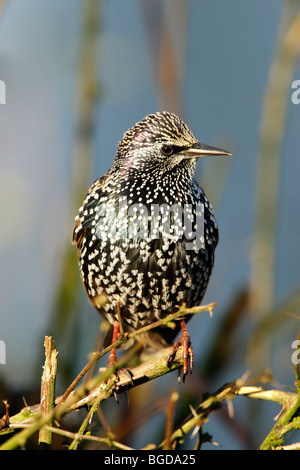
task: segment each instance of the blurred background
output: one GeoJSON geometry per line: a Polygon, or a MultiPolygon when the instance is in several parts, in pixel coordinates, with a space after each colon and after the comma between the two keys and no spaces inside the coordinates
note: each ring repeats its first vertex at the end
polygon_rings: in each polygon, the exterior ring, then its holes
{"type": "MultiPolygon", "coordinates": [[[[296,0],[232,0],[214,2],[207,0],[75,0],[71,2],[28,0],[1,0],[0,5],[0,80],[5,82],[6,104],[0,104],[0,340],[5,342],[6,364],[0,364],[0,399],[7,398],[16,413],[23,406],[22,397],[30,404],[38,403],[44,352],[44,334],[52,335],[59,353],[57,393],[62,393],[85,364],[96,342],[100,318],[89,303],[80,281],[75,248],[70,244],[74,220],[89,185],[111,167],[118,142],[126,130],[149,113],[166,110],[180,114],[199,140],[232,151],[233,157],[202,159],[198,162],[196,176],[213,205],[220,230],[215,266],[204,303],[219,302],[212,318],[205,314],[196,315],[189,324],[195,355],[195,369],[184,385],[178,385],[176,372],[135,389],[129,395],[129,405],[121,403],[119,407],[111,400],[103,406],[108,422],[122,442],[137,448],[161,441],[165,419],[164,412],[171,388],[181,393],[175,416],[178,421],[200,402],[203,392],[211,392],[248,371],[254,375],[270,367],[274,378],[273,386],[285,389],[294,385],[294,366],[291,361],[292,341],[298,337],[300,306],[300,224],[299,209],[300,187],[300,107],[291,102],[292,81],[300,78],[300,2],[296,0]]],[[[254,403],[242,397],[234,401],[234,419],[229,419],[226,410],[212,414],[204,428],[223,449],[257,448],[271,428],[279,407],[266,403],[254,403]]],[[[193,448],[194,440],[186,439],[186,448],[193,448]]],[[[216,449],[211,443],[203,448],[216,449]]]]}

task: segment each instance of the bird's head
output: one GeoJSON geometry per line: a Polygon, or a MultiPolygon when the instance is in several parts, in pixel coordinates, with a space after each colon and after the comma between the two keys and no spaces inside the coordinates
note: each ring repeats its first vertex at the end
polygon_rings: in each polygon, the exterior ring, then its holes
{"type": "Polygon", "coordinates": [[[169,170],[180,164],[189,167],[194,168],[196,159],[203,156],[216,155],[232,155],[227,151],[200,143],[185,123],[177,115],[167,112],[159,112],[147,116],[126,132],[119,144],[115,162],[118,166],[129,167],[133,170],[141,170],[159,165],[162,168],[169,170]]]}

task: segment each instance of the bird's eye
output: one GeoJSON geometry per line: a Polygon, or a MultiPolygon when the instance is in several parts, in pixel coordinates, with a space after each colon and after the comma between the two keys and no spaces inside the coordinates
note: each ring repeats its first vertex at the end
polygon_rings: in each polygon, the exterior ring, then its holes
{"type": "Polygon", "coordinates": [[[164,144],[161,149],[163,154],[166,156],[170,156],[173,152],[173,147],[170,145],[164,144]]]}

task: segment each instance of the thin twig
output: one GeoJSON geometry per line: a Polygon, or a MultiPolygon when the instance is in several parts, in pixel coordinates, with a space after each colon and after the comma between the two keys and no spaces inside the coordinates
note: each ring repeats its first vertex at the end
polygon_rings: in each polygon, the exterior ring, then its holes
{"type": "MultiPolygon", "coordinates": [[[[99,437],[91,435],[82,435],[78,436],[76,433],[59,428],[48,425],[45,425],[45,429],[49,431],[54,434],[60,435],[74,440],[78,439],[80,437],[81,440],[85,440],[95,442],[102,444],[111,445],[115,448],[121,450],[133,450],[132,448],[121,443],[116,441],[112,441],[107,437],[99,437]]],[[[24,429],[29,428],[31,424],[23,424],[17,427],[21,427],[24,429]]]]}
{"type": "Polygon", "coordinates": [[[94,414],[99,406],[101,399],[100,400],[98,396],[94,401],[94,402],[79,429],[77,433],[69,447],[69,450],[76,450],[85,433],[88,426],[91,421],[94,414]]]}
{"type": "Polygon", "coordinates": [[[163,450],[167,450],[171,449],[171,437],[173,428],[173,424],[176,401],[177,403],[179,396],[178,391],[172,390],[170,396],[169,403],[166,412],[166,417],[165,430],[164,441],[163,450]]]}

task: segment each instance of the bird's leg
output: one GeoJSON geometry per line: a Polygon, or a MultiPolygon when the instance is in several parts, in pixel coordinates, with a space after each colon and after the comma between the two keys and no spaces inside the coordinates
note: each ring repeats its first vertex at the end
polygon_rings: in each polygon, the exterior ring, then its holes
{"type": "Polygon", "coordinates": [[[173,349],[167,360],[168,367],[174,359],[176,353],[180,346],[184,347],[183,348],[183,383],[190,367],[190,372],[192,372],[194,356],[193,350],[191,342],[190,336],[186,329],[184,320],[181,320],[180,323],[182,333],[180,337],[177,342],[173,345],[173,349]]]}
{"type": "MultiPolygon", "coordinates": [[[[112,339],[111,344],[113,344],[117,341],[119,333],[120,333],[122,337],[124,333],[123,330],[121,317],[120,306],[120,300],[118,295],[117,298],[117,312],[118,320],[114,321],[112,339]]],[[[117,361],[116,352],[116,348],[113,348],[110,353],[108,361],[108,367],[110,367],[114,365],[117,361]]],[[[120,370],[126,373],[126,374],[130,379],[133,384],[132,378],[132,374],[129,370],[125,368],[121,368],[120,370]]]]}
{"type": "MultiPolygon", "coordinates": [[[[120,325],[118,321],[115,321],[113,327],[112,341],[111,344],[113,344],[117,341],[120,329],[120,325]]],[[[108,360],[107,366],[108,368],[113,366],[117,361],[116,351],[116,347],[114,347],[111,351],[108,360]]],[[[121,368],[119,371],[125,373],[130,380],[133,385],[133,383],[132,372],[125,368],[121,368]]],[[[116,401],[118,404],[119,402],[117,394],[117,387],[118,386],[114,385],[112,390],[116,401]]],[[[118,372],[117,370],[116,375],[117,380],[119,380],[118,372]]]]}
{"type": "MultiPolygon", "coordinates": [[[[116,348],[114,347],[111,351],[108,360],[108,365],[107,363],[108,368],[114,365],[117,361],[116,352],[116,348]]],[[[113,331],[112,340],[111,344],[114,344],[117,340],[119,332],[120,327],[118,321],[115,321],[113,327],[113,331]]]]}

